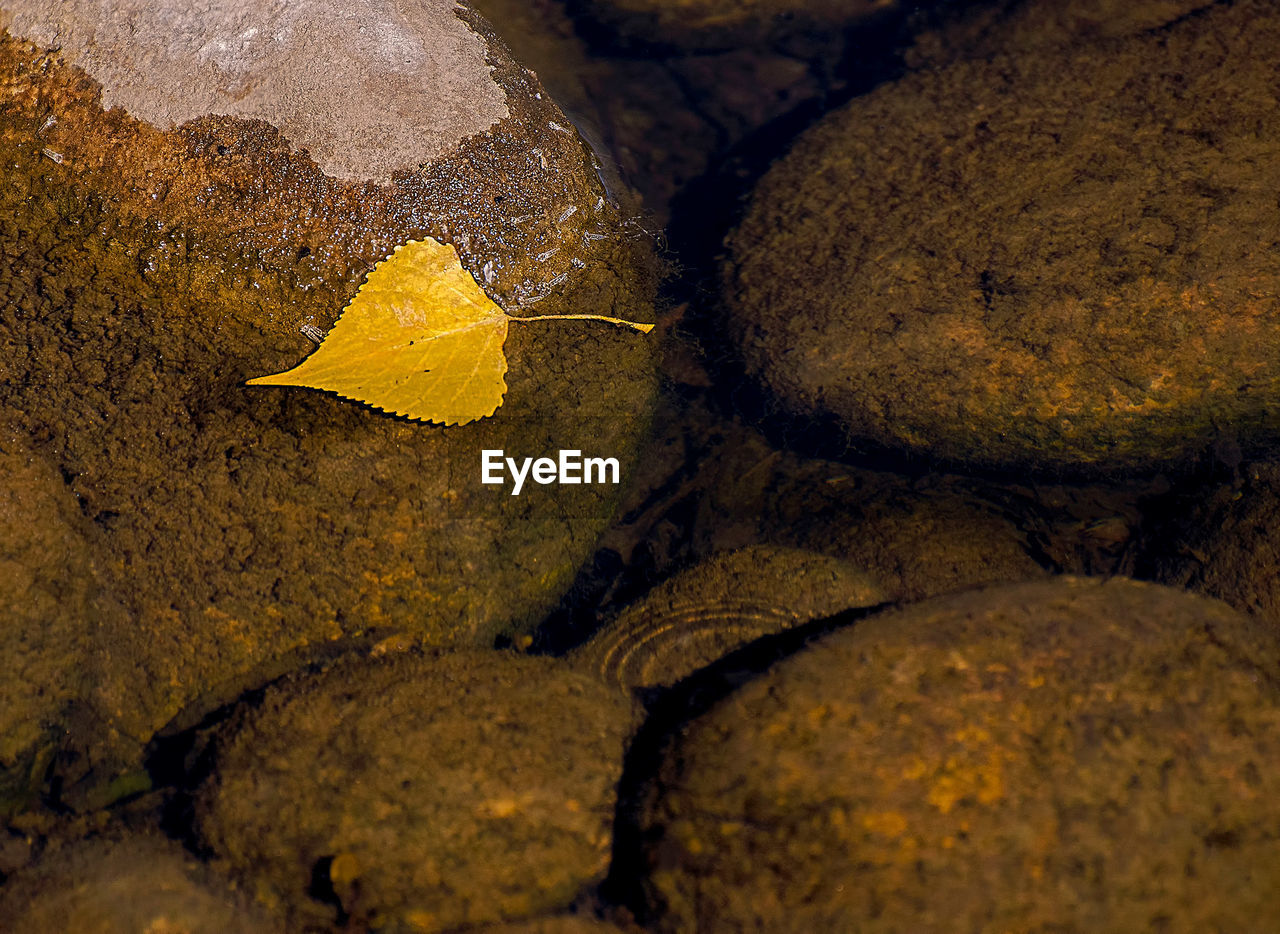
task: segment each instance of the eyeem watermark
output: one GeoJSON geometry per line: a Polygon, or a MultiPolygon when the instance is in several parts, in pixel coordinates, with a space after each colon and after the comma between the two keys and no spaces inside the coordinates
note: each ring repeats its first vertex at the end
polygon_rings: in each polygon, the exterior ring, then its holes
{"type": "Polygon", "coordinates": [[[503,449],[484,449],[481,453],[481,483],[499,485],[504,484],[508,473],[512,481],[511,495],[519,495],[528,478],[541,485],[557,484],[570,485],[601,483],[619,484],[620,480],[620,467],[617,458],[582,457],[580,449],[560,450],[557,458],[543,457],[535,459],[528,457],[519,462],[514,458],[506,457],[503,449]]]}

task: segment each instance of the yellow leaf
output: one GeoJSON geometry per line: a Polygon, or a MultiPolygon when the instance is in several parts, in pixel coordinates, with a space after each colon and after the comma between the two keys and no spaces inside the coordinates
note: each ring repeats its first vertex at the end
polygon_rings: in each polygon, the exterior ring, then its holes
{"type": "Polygon", "coordinates": [[[463,424],[492,415],[503,402],[507,364],[503,349],[509,322],[567,319],[600,320],[649,332],[653,326],[597,315],[552,315],[511,318],[487,296],[461,264],[453,247],[431,239],[404,243],[373,270],[319,347],[299,365],[285,372],[249,380],[248,385],[301,386],[326,390],[398,415],[450,425],[463,424]]]}

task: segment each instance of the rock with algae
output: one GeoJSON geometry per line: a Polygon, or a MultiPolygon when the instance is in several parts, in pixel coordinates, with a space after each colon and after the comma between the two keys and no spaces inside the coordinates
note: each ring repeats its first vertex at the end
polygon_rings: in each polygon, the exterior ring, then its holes
{"type": "Polygon", "coordinates": [[[157,835],[117,833],[61,846],[12,877],[0,891],[0,914],[6,930],[28,934],[243,934],[285,934],[285,927],[250,904],[244,893],[236,891],[174,842],[157,835]]]}
{"type": "Polygon", "coordinates": [[[617,486],[539,488],[520,497],[480,482],[480,451],[495,448],[521,458],[569,447],[621,460],[624,478],[646,418],[652,384],[648,344],[592,324],[523,330],[508,342],[509,392],[498,416],[460,430],[405,422],[318,393],[244,387],[244,379],[293,366],[312,348],[300,327],[329,328],[371,267],[406,240],[431,236],[456,245],[466,268],[509,313],[608,312],[642,322],[650,312],[652,246],[625,234],[581,141],[532,74],[513,61],[490,26],[463,4],[214,3],[191,15],[170,4],[0,1],[0,152],[8,168],[0,200],[0,339],[8,349],[0,395],[18,432],[40,439],[96,529],[97,556],[120,611],[103,620],[95,646],[94,706],[113,732],[142,741],[185,711],[180,723],[330,647],[392,631],[432,643],[481,644],[531,625],[556,600],[612,513],[617,486]]]}
{"type": "Polygon", "coordinates": [[[615,790],[634,710],[622,695],[552,659],[474,652],[437,655],[415,653],[339,664],[317,677],[294,676],[268,689],[261,705],[231,721],[220,745],[215,775],[199,793],[197,820],[200,837],[262,901],[286,911],[292,927],[333,923],[336,902],[353,925],[389,932],[451,931],[466,923],[514,921],[566,908],[580,890],[602,878],[609,859],[615,790]],[[313,898],[317,877],[334,893],[327,902],[313,898]]]}
{"type": "Polygon", "coordinates": [[[1153,471],[1191,459],[1227,430],[1261,446],[1276,440],[1276,297],[1280,271],[1265,244],[1280,236],[1274,210],[1258,193],[1276,187],[1273,151],[1279,139],[1267,52],[1280,38],[1280,17],[1271,3],[1216,4],[1157,31],[1108,41],[987,56],[907,75],[835,110],[798,141],[757,187],[723,275],[729,323],[750,370],[799,416],[829,418],[849,435],[900,450],[994,467],[1101,473],[1153,471]]]}
{"type": "Polygon", "coordinates": [[[91,561],[90,531],[55,468],[0,418],[0,591],[0,816],[29,804],[40,787],[64,729],[70,706],[87,692],[87,651],[94,621],[93,605],[95,569],[91,561]]]}

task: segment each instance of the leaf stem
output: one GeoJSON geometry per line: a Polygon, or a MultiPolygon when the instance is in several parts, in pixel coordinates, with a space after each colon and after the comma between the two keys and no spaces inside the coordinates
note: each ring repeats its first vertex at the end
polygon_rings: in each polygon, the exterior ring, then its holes
{"type": "Polygon", "coordinates": [[[529,316],[510,316],[511,321],[565,320],[598,320],[608,322],[617,325],[631,327],[643,333],[648,333],[654,328],[655,324],[647,324],[637,323],[613,317],[590,314],[550,314],[552,315],[529,316]]]}

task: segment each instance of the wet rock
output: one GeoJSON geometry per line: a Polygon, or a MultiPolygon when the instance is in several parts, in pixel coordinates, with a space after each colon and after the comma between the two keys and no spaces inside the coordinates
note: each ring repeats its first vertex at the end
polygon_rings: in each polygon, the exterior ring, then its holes
{"type": "Polygon", "coordinates": [[[1029,537],[1013,516],[962,478],[947,474],[910,479],[884,472],[854,469],[831,461],[795,459],[772,494],[766,518],[769,538],[835,555],[867,572],[893,600],[908,601],[985,584],[1032,579],[1046,575],[1045,568],[1035,559],[1029,537]]]}
{"type": "Polygon", "coordinates": [[[511,315],[593,312],[643,320],[651,313],[651,243],[624,233],[580,139],[533,75],[514,62],[485,21],[452,0],[413,5],[278,3],[264,9],[226,0],[195,16],[152,4],[32,3],[4,0],[0,60],[0,152],[7,168],[0,204],[0,337],[7,348],[0,402],[15,412],[17,430],[40,440],[97,527],[100,561],[123,611],[99,628],[94,704],[113,730],[144,740],[181,713],[186,720],[334,645],[397,632],[428,642],[483,645],[531,626],[559,596],[610,517],[620,487],[602,485],[511,491],[481,484],[481,450],[498,448],[519,459],[571,449],[620,459],[624,479],[645,424],[652,384],[647,340],[595,322],[553,322],[514,328],[506,344],[508,393],[495,418],[456,428],[405,422],[317,392],[244,387],[244,380],[295,365],[312,347],[299,327],[329,328],[371,267],[404,240],[432,236],[455,244],[467,268],[511,315]]]}
{"type": "Polygon", "coordinates": [[[1170,931],[1265,928],[1277,924],[1276,828],[1280,825],[1280,678],[1275,633],[1215,601],[1133,581],[1062,578],[943,597],[877,616],[825,638],[731,695],[684,730],[664,761],[646,814],[648,893],[658,929],[928,931],[984,929],[1130,931],[1156,924],[1170,931]]]}
{"type": "Polygon", "coordinates": [[[611,29],[618,40],[624,43],[657,43],[685,48],[720,48],[736,45],[763,44],[797,32],[839,29],[896,6],[895,0],[726,0],[595,0],[573,4],[575,11],[611,29]]]}
{"type": "Polygon", "coordinates": [[[911,600],[983,584],[1043,577],[1046,569],[1034,558],[1024,510],[1010,509],[984,494],[984,485],[954,475],[940,474],[913,478],[822,459],[804,457],[775,447],[757,433],[740,425],[723,425],[723,436],[707,450],[696,449],[692,455],[699,467],[698,487],[702,490],[691,532],[695,554],[763,542],[808,550],[835,557],[866,573],[892,601],[911,600]]]}
{"type": "Polygon", "coordinates": [[[852,608],[871,606],[886,600],[884,592],[865,572],[843,561],[814,552],[770,546],[753,546],[711,556],[659,585],[636,604],[628,608],[570,657],[574,664],[623,689],[668,686],[755,639],[852,608]]]}
{"type": "Polygon", "coordinates": [[[966,6],[955,14],[945,6],[939,7],[946,22],[921,31],[906,58],[913,67],[935,67],[958,58],[978,58],[990,55],[1117,39],[1159,29],[1189,15],[1213,5],[1212,0],[1076,0],[1069,4],[1056,3],[1051,0],[998,0],[966,6]]]}
{"type": "MultiPolygon", "coordinates": [[[[520,0],[478,0],[474,5],[498,27],[520,61],[532,68],[598,154],[606,186],[626,209],[632,189],[640,194],[644,206],[634,208],[636,228],[658,232],[667,228],[673,201],[689,183],[719,164],[723,153],[766,124],[799,106],[812,106],[838,92],[842,82],[838,66],[846,51],[842,36],[827,36],[819,48],[776,46],[697,51],[649,49],[645,55],[605,53],[591,47],[560,0],[533,4],[520,0]]],[[[599,4],[580,11],[588,17],[599,4]]]]}
{"type": "Polygon", "coordinates": [[[913,74],[852,101],[809,131],[757,186],[748,215],[733,238],[723,281],[730,325],[749,369],[799,417],[828,419],[849,435],[903,451],[995,467],[1034,467],[1047,471],[1141,471],[1188,459],[1226,430],[1258,444],[1274,441],[1274,301],[1278,274],[1271,253],[1258,247],[1280,235],[1274,211],[1258,193],[1277,183],[1269,153],[1279,135],[1265,53],[1280,33],[1280,19],[1270,4],[1248,2],[1215,7],[1157,33],[1046,54],[1042,50],[956,63],[944,69],[913,74]]]}
{"type": "Polygon", "coordinates": [[[462,652],[455,655],[402,655],[374,662],[340,664],[317,678],[292,677],[268,690],[261,705],[228,730],[214,777],[200,793],[196,817],[202,838],[261,899],[288,912],[292,926],[332,923],[339,912],[358,928],[420,932],[454,929],[465,923],[512,921],[567,907],[580,890],[601,879],[609,858],[614,795],[633,709],[623,696],[551,659],[462,652]]]}
{"type": "Polygon", "coordinates": [[[0,893],[0,917],[4,917],[6,929],[24,934],[139,934],[180,934],[281,934],[286,929],[251,906],[245,895],[230,888],[172,841],[158,837],[140,835],[96,839],[69,845],[50,853],[6,882],[0,893]]]}
{"type": "Polygon", "coordinates": [[[201,13],[176,7],[159,7],[136,0],[114,3],[110,11],[74,0],[38,4],[6,0],[7,30],[42,47],[58,50],[64,62],[78,67],[101,86],[103,109],[117,108],[163,130],[212,113],[273,124],[300,149],[306,149],[324,174],[337,179],[390,181],[393,172],[443,155],[465,137],[482,132],[509,115],[505,93],[491,77],[483,43],[451,9],[452,4],[436,1],[398,11],[385,2],[347,9],[305,4],[249,4],[240,0],[226,0],[201,13]],[[425,87],[438,90],[438,99],[410,92],[425,87]],[[385,113],[392,99],[398,110],[393,120],[385,113]]]}
{"type": "Polygon", "coordinates": [[[85,666],[93,616],[91,604],[94,574],[85,523],[63,481],[51,464],[37,454],[0,418],[0,588],[0,816],[27,804],[41,785],[65,725],[64,715],[72,702],[86,693],[85,666]]]}

